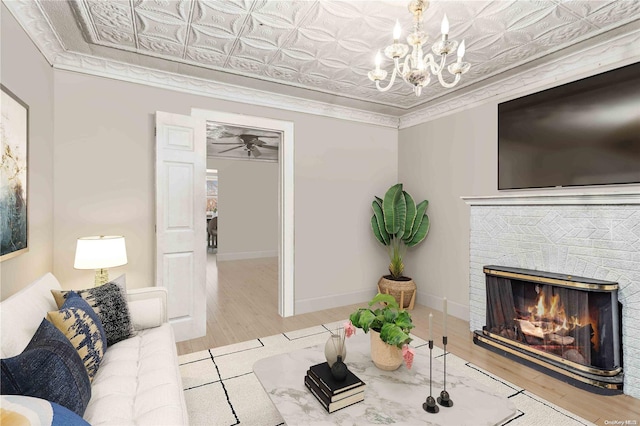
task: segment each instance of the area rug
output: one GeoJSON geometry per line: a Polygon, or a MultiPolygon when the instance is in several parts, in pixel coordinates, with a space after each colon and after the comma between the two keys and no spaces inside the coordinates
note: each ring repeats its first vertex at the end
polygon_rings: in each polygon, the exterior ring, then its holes
{"type": "MultiPolygon", "coordinates": [[[[179,363],[191,425],[231,426],[238,425],[273,426],[284,425],[283,420],[252,371],[253,364],[260,359],[308,347],[318,346],[322,349],[330,334],[340,323],[331,323],[305,329],[289,332],[180,356],[179,363]]],[[[503,425],[516,426],[545,425],[564,426],[592,425],[594,424],[561,408],[448,352],[447,357],[447,367],[461,370],[472,379],[485,385],[490,391],[511,399],[517,408],[517,415],[503,425]]],[[[428,352],[427,342],[414,336],[413,346],[418,351],[428,352]]],[[[442,357],[442,348],[434,347],[434,357],[442,357]]],[[[304,425],[304,418],[299,422],[304,425]]]]}

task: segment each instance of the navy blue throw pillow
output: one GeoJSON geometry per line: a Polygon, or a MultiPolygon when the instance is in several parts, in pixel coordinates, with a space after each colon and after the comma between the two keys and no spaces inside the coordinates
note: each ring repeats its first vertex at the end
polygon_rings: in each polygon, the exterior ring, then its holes
{"type": "Polygon", "coordinates": [[[75,308],[81,309],[85,311],[91,319],[95,322],[97,327],[100,334],[101,340],[105,349],[107,348],[107,337],[101,320],[99,316],[89,304],[78,294],[74,291],[70,291],[63,305],[60,309],[75,308]]]}
{"type": "Polygon", "coordinates": [[[0,360],[1,367],[0,384],[2,394],[31,396],[48,400],[67,408],[82,417],[91,397],[91,390],[89,378],[82,360],[76,350],[63,333],[44,318],[38,329],[23,352],[15,357],[0,360]]]}

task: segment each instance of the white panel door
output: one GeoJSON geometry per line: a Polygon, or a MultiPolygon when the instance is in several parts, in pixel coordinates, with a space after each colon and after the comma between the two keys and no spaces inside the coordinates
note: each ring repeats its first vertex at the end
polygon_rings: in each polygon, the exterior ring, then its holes
{"type": "Polygon", "coordinates": [[[156,284],[168,289],[168,315],[176,336],[176,342],[200,337],[206,335],[206,219],[205,206],[206,168],[206,124],[204,119],[161,112],[156,113],[156,284]]]}

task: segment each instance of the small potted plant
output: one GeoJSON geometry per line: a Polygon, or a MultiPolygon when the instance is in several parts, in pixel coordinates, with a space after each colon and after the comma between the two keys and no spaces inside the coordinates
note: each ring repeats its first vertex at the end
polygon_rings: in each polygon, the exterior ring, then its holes
{"type": "Polygon", "coordinates": [[[409,312],[400,308],[393,296],[378,293],[369,303],[369,308],[360,308],[350,315],[350,319],[345,326],[345,333],[348,338],[355,333],[355,328],[360,328],[366,333],[371,332],[371,354],[374,364],[380,369],[389,371],[397,369],[404,361],[409,369],[413,363],[414,350],[409,345],[412,339],[409,334],[410,330],[414,327],[409,312]],[[370,308],[378,302],[384,306],[374,309],[370,308]]]}
{"type": "Polygon", "coordinates": [[[375,196],[372,205],[374,214],[371,218],[371,227],[375,237],[379,242],[387,247],[390,260],[389,269],[390,275],[383,276],[378,283],[378,292],[393,295],[396,300],[403,308],[412,309],[415,300],[416,286],[412,278],[403,276],[404,268],[403,257],[407,247],[413,247],[422,242],[427,236],[430,226],[429,216],[425,213],[429,203],[426,199],[416,205],[410,194],[403,190],[403,184],[399,183],[391,187],[385,194],[383,199],[375,196]]]}

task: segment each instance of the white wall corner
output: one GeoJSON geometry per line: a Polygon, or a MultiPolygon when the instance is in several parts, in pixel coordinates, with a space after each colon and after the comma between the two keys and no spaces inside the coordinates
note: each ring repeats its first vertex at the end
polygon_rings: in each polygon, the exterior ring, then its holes
{"type": "MultiPolygon", "coordinates": [[[[418,291],[416,298],[416,303],[420,304],[436,311],[441,312],[443,311],[443,303],[444,297],[436,296],[429,293],[418,291]]],[[[448,314],[457,318],[467,321],[469,321],[469,306],[457,303],[449,299],[448,300],[448,314]]]]}
{"type": "Polygon", "coordinates": [[[324,310],[353,304],[362,303],[363,307],[375,296],[376,292],[375,288],[371,289],[354,292],[314,298],[303,299],[295,301],[295,315],[324,310]]]}
{"type": "Polygon", "coordinates": [[[65,52],[64,46],[58,35],[54,30],[47,16],[41,8],[40,3],[32,0],[2,0],[3,3],[11,13],[34,43],[37,48],[51,65],[55,63],[57,56],[65,52]]]}

